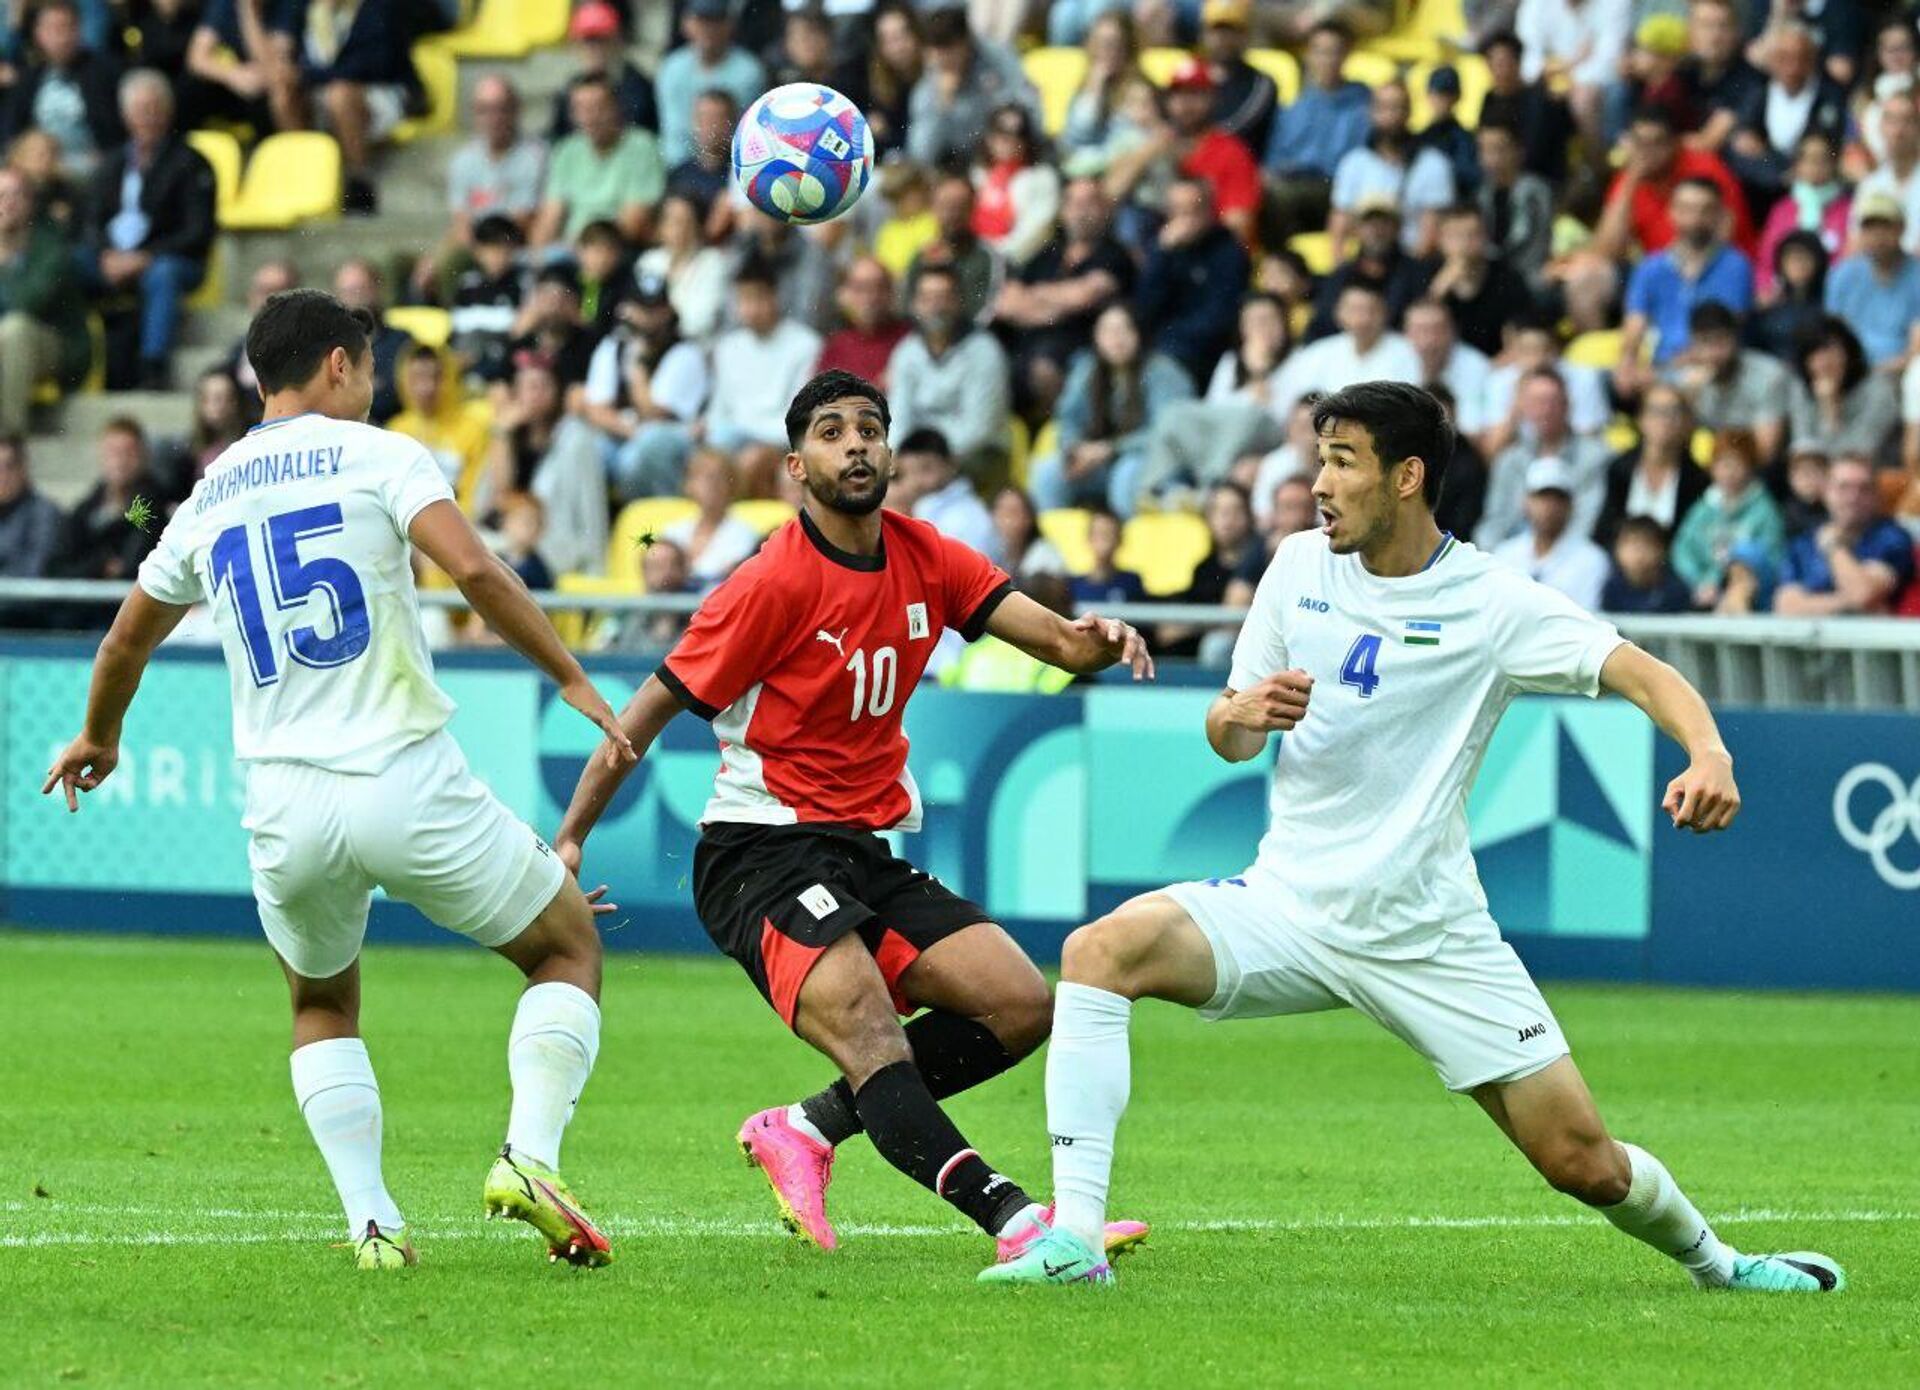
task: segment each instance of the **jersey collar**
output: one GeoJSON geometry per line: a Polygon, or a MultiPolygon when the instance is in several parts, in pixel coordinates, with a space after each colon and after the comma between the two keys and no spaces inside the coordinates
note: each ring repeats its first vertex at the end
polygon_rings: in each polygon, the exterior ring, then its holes
{"type": "Polygon", "coordinates": [[[863,572],[877,572],[883,570],[885,565],[884,523],[879,549],[874,555],[863,555],[845,551],[831,543],[820,530],[804,507],[798,513],[803,532],[812,545],[828,560],[845,568],[863,572]]]}
{"type": "Polygon", "coordinates": [[[1448,531],[1442,531],[1440,541],[1426,563],[1422,566],[1421,573],[1430,570],[1456,545],[1456,538],[1448,531]]]}

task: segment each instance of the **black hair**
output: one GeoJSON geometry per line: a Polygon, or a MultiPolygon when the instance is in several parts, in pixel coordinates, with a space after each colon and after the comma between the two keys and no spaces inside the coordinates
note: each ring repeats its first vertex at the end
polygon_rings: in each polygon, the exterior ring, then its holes
{"type": "Polygon", "coordinates": [[[1663,551],[1669,548],[1670,538],[1667,528],[1652,516],[1636,515],[1626,516],[1620,523],[1615,535],[1616,546],[1635,536],[1659,546],[1663,551]]]}
{"type": "Polygon", "coordinates": [[[440,350],[428,344],[416,342],[406,355],[406,361],[410,363],[426,360],[434,362],[438,366],[442,362],[440,350]]]}
{"type": "Polygon", "coordinates": [[[1368,430],[1383,471],[1406,459],[1418,456],[1425,465],[1422,493],[1429,508],[1437,502],[1447,467],[1455,448],[1455,426],[1440,402],[1422,387],[1402,382],[1374,381],[1359,383],[1327,395],[1314,408],[1313,422],[1316,435],[1323,435],[1336,420],[1358,425],[1368,430]]]}
{"type": "Polygon", "coordinates": [[[927,47],[943,47],[972,42],[972,36],[965,9],[961,7],[948,7],[932,10],[925,14],[921,27],[923,42],[927,47]]]}
{"type": "Polygon", "coordinates": [[[736,289],[747,284],[757,285],[777,294],[778,288],[778,278],[772,266],[764,259],[756,255],[747,257],[733,276],[733,284],[736,289]]]}
{"type": "Polygon", "coordinates": [[[1659,127],[1670,137],[1677,133],[1677,125],[1671,113],[1663,107],[1649,106],[1640,106],[1631,113],[1630,125],[1654,125],[1659,127]]]}
{"type": "Polygon", "coordinates": [[[308,383],[336,347],[355,360],[367,351],[379,327],[373,315],[365,309],[350,309],[329,293],[316,289],[296,288],[271,295],[253,320],[247,332],[245,351],[263,393],[269,394],[308,383]]]}
{"type": "Polygon", "coordinates": [[[1808,381],[1808,364],[1812,355],[1826,346],[1840,346],[1847,360],[1842,388],[1849,394],[1870,375],[1870,368],[1860,341],[1848,323],[1838,316],[1826,315],[1810,324],[1797,336],[1793,363],[1802,382],[1808,381]]]}
{"type": "Polygon", "coordinates": [[[1504,48],[1510,49],[1517,58],[1524,53],[1524,44],[1515,31],[1508,29],[1503,29],[1490,34],[1480,43],[1478,52],[1484,57],[1496,49],[1504,48]]]}
{"type": "Polygon", "coordinates": [[[476,244],[520,247],[526,244],[526,234],[515,220],[504,214],[487,214],[478,221],[473,230],[473,238],[476,244]]]}
{"type": "Polygon", "coordinates": [[[1714,180],[1703,175],[1688,175],[1678,180],[1675,186],[1676,190],[1688,188],[1698,189],[1709,193],[1717,204],[1725,201],[1724,194],[1720,186],[1714,180]]]}
{"type": "Polygon", "coordinates": [[[1807,302],[1817,305],[1823,302],[1825,280],[1831,263],[1831,256],[1820,236],[1812,231],[1796,229],[1781,239],[1774,251],[1774,268],[1776,280],[1785,288],[1784,262],[1788,254],[1796,250],[1806,251],[1815,261],[1815,274],[1808,288],[1807,302]]]}
{"type": "Polygon", "coordinates": [[[876,385],[853,373],[842,370],[830,370],[816,375],[801,388],[788,408],[784,422],[790,448],[797,450],[811,423],[815,410],[831,402],[850,397],[865,398],[874,404],[880,416],[883,429],[891,426],[890,410],[884,393],[876,385]]]}
{"type": "Polygon", "coordinates": [[[894,451],[896,455],[908,453],[924,453],[933,454],[945,459],[951,459],[951,448],[944,433],[934,427],[922,426],[913,430],[905,437],[894,451]]]}
{"type": "Polygon", "coordinates": [[[626,250],[627,242],[616,224],[611,219],[594,219],[581,228],[575,239],[577,244],[584,246],[595,242],[609,244],[622,251],[626,250]]]}
{"type": "Polygon", "coordinates": [[[1340,39],[1344,45],[1351,49],[1355,42],[1355,32],[1348,24],[1337,18],[1327,17],[1318,21],[1311,26],[1306,36],[1308,41],[1322,33],[1331,34],[1340,39]]]}
{"type": "Polygon", "coordinates": [[[1694,307],[1689,316],[1688,324],[1690,336],[1697,337],[1703,334],[1724,333],[1737,335],[1740,328],[1740,316],[1732,309],[1719,301],[1705,300],[1694,307]]]}

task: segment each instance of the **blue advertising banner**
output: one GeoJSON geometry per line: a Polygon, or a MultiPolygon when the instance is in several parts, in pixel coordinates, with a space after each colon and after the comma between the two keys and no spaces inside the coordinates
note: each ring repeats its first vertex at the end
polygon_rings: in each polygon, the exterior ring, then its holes
{"type": "MultiPolygon", "coordinates": [[[[1747,803],[1734,834],[1701,838],[1669,829],[1657,803],[1680,758],[1638,712],[1618,701],[1522,700],[1510,710],[1488,752],[1468,805],[1472,844],[1495,918],[1541,974],[1747,985],[1920,990],[1920,718],[1819,713],[1733,713],[1724,718],[1747,803]]],[[[924,832],[896,837],[901,852],[994,912],[1038,957],[1053,959],[1066,932],[1135,893],[1177,880],[1235,873],[1249,862],[1264,826],[1271,758],[1230,766],[1211,755],[1201,729],[1211,687],[1094,686],[1048,697],[917,690],[906,721],[927,812],[924,832]]],[[[38,793],[41,776],[83,708],[90,652],[16,644],[0,655],[5,791],[0,796],[0,919],[62,926],[149,931],[254,931],[241,814],[243,775],[232,760],[225,673],[212,654],[167,654],[151,669],[126,728],[121,768],[76,817],[38,793]]],[[[661,950],[709,949],[688,901],[692,854],[717,759],[710,729],[679,718],[620,792],[589,845],[586,878],[609,883],[624,912],[610,945],[661,950]]],[[[536,829],[552,832],[597,733],[523,668],[491,659],[442,661],[441,680],[460,706],[452,728],[477,772],[536,829]]],[[[437,939],[410,908],[376,907],[375,939],[437,939]]],[[[614,661],[597,665],[594,679],[617,707],[646,676],[646,667],[614,661]]]]}

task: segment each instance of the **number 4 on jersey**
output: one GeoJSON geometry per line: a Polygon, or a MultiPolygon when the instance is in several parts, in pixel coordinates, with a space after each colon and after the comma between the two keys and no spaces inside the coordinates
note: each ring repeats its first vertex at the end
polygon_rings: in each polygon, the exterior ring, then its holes
{"type": "Polygon", "coordinates": [[[1339,677],[1341,684],[1357,688],[1362,698],[1370,697],[1382,680],[1375,669],[1383,639],[1377,634],[1363,634],[1356,638],[1342,664],[1339,677]]]}

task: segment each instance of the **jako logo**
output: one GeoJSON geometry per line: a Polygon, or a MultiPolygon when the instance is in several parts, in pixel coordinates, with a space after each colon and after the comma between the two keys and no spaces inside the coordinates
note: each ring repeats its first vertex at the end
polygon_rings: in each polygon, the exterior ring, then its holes
{"type": "Polygon", "coordinates": [[[1064,1147],[1069,1147],[1073,1145],[1074,1141],[1071,1136],[1053,1135],[1051,1137],[1053,1146],[1064,1147]]]}
{"type": "Polygon", "coordinates": [[[1544,1037],[1547,1031],[1546,1025],[1542,1022],[1529,1025],[1519,1029],[1517,1041],[1522,1042],[1537,1038],[1544,1037]]]}
{"type": "Polygon", "coordinates": [[[1889,886],[1897,890],[1920,889],[1920,867],[1904,868],[1895,863],[1889,851],[1909,834],[1920,844],[1920,776],[1908,787],[1892,769],[1880,763],[1865,763],[1854,766],[1840,778],[1833,793],[1832,814],[1836,829],[1848,846],[1867,854],[1877,875],[1889,886]],[[1855,792],[1869,783],[1882,789],[1890,798],[1863,828],[1854,813],[1855,792]]]}
{"type": "Polygon", "coordinates": [[[1328,613],[1330,606],[1326,601],[1303,596],[1298,601],[1298,607],[1322,613],[1328,613]]]}

